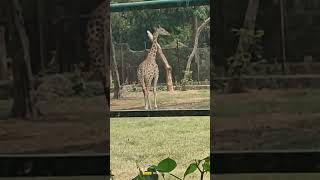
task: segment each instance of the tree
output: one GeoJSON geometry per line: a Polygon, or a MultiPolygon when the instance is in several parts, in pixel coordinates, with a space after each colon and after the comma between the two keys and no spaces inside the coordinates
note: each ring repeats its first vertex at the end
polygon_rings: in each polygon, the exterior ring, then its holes
{"type": "Polygon", "coordinates": [[[121,88],[122,90],[120,83],[120,78],[117,63],[115,54],[115,50],[113,42],[112,33],[112,29],[110,26],[110,35],[111,51],[111,59],[112,59],[111,63],[111,67],[114,73],[113,78],[114,76],[114,94],[113,98],[116,99],[120,99],[122,97],[122,93],[121,88]]]}
{"type": "Polygon", "coordinates": [[[239,36],[239,40],[235,55],[228,59],[231,65],[231,67],[229,67],[229,76],[231,76],[231,78],[228,82],[227,86],[228,88],[228,92],[235,93],[242,92],[243,88],[241,82],[241,77],[244,69],[248,66],[250,62],[252,57],[251,56],[250,47],[255,44],[252,44],[258,37],[264,34],[258,33],[256,36],[255,29],[256,18],[257,14],[260,0],[249,0],[242,29],[241,29],[237,32],[239,36]]]}
{"type": "MultiPolygon", "coordinates": [[[[110,57],[111,33],[111,29],[112,28],[108,27],[110,23],[110,13],[111,12],[107,11],[104,21],[104,45],[104,66],[102,70],[104,73],[100,73],[102,74],[104,90],[106,101],[106,110],[107,116],[105,117],[109,117],[110,113],[110,73],[111,75],[110,66],[110,57]]],[[[109,7],[106,8],[109,9],[110,4],[108,3],[105,4],[109,7]]],[[[110,122],[106,123],[107,126],[110,126],[110,122]]],[[[107,127],[108,130],[111,127],[107,127]]]]}
{"type": "Polygon", "coordinates": [[[189,57],[187,63],[185,72],[184,77],[184,79],[187,79],[188,77],[186,76],[191,75],[190,70],[192,60],[194,57],[196,53],[198,46],[199,37],[201,32],[204,28],[210,21],[210,18],[209,18],[205,20],[198,28],[195,35],[194,42],[194,46],[192,52],[189,57]]]}
{"type": "Polygon", "coordinates": [[[24,23],[22,8],[21,8],[19,0],[10,0],[12,11],[12,15],[11,30],[12,36],[15,41],[12,42],[20,45],[22,49],[22,53],[18,53],[13,59],[13,67],[14,89],[13,93],[14,95],[14,102],[13,106],[12,111],[14,117],[18,117],[26,119],[37,119],[37,112],[35,104],[35,92],[34,88],[33,77],[31,69],[30,60],[29,40],[26,31],[24,23]],[[14,35],[18,32],[18,38],[14,35]]]}

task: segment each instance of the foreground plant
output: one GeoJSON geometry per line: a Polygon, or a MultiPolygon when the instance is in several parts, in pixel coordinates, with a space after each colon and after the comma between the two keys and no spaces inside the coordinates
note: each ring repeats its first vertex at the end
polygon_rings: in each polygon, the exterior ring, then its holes
{"type": "Polygon", "coordinates": [[[160,161],[158,165],[152,165],[147,169],[144,173],[138,165],[137,167],[139,171],[139,175],[138,175],[134,178],[131,180],[158,180],[160,174],[165,180],[165,177],[170,176],[180,180],[184,180],[187,176],[192,174],[196,172],[197,171],[197,169],[200,174],[200,180],[203,180],[204,176],[206,173],[210,173],[210,156],[206,157],[206,158],[199,160],[196,159],[192,161],[191,162],[185,172],[183,176],[183,178],[181,178],[171,173],[175,168],[176,168],[177,164],[173,159],[169,158],[163,159],[165,160],[160,161]]]}

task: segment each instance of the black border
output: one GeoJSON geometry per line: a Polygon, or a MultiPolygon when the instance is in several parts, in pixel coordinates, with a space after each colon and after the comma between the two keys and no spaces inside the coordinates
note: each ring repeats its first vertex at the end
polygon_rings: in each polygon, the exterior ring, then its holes
{"type": "Polygon", "coordinates": [[[0,155],[0,177],[21,177],[54,176],[105,176],[110,174],[110,171],[105,167],[110,167],[110,158],[108,154],[68,154],[17,154],[13,155],[7,154],[9,155],[0,155]]]}

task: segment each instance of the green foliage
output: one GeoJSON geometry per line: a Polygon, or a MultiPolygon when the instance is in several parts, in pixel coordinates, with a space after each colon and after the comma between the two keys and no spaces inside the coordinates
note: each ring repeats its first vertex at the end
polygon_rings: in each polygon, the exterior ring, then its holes
{"type": "MultiPolygon", "coordinates": [[[[167,38],[160,38],[159,43],[164,46],[174,41],[178,41],[187,44],[192,45],[192,35],[193,31],[192,26],[192,17],[197,16],[201,22],[201,20],[209,17],[209,7],[205,6],[201,7],[192,7],[176,8],[156,9],[158,10],[150,9],[117,13],[111,13],[112,29],[115,42],[125,42],[129,43],[130,47],[135,50],[141,50],[145,48],[145,41],[149,44],[149,40],[146,35],[146,31],[149,30],[153,31],[153,27],[160,25],[170,32],[171,36],[167,38]]],[[[210,38],[206,37],[200,40],[209,45],[209,39],[210,38]]],[[[116,2],[131,2],[133,1],[117,0],[116,2]]]]}
{"type": "Polygon", "coordinates": [[[202,7],[194,8],[193,13],[193,15],[197,16],[201,21],[203,21],[208,18],[209,10],[206,6],[200,6],[202,7]]]}
{"type": "Polygon", "coordinates": [[[260,63],[265,61],[262,56],[263,47],[261,45],[261,39],[265,32],[261,30],[255,31],[242,28],[240,29],[232,29],[235,35],[239,37],[239,46],[235,54],[227,59],[228,64],[229,68],[229,75],[232,79],[229,82],[229,91],[234,92],[241,92],[242,90],[241,79],[244,74],[248,73],[252,66],[260,63]],[[255,63],[251,63],[254,61],[255,63]]]}
{"type": "Polygon", "coordinates": [[[179,177],[175,175],[170,173],[171,172],[177,167],[177,163],[173,159],[169,158],[163,159],[165,160],[160,161],[158,165],[151,165],[146,172],[142,172],[142,170],[138,167],[139,171],[139,175],[132,179],[134,180],[158,180],[158,174],[162,174],[161,175],[164,179],[166,175],[168,175],[180,180],[184,180],[187,176],[192,174],[198,170],[200,174],[200,180],[202,180],[204,176],[205,173],[210,173],[210,156],[206,157],[206,158],[199,160],[196,159],[192,161],[186,170],[183,176],[183,178],[179,178],[179,177]]]}
{"type": "Polygon", "coordinates": [[[235,77],[239,78],[242,75],[248,72],[248,70],[249,70],[253,60],[256,61],[264,61],[261,54],[263,49],[264,48],[260,45],[262,36],[264,35],[264,31],[260,30],[255,32],[247,29],[233,29],[233,32],[235,32],[235,35],[239,37],[241,42],[240,43],[239,48],[235,54],[227,59],[229,67],[229,75],[231,75],[231,77],[235,77]]]}
{"type": "Polygon", "coordinates": [[[187,89],[186,90],[186,85],[191,85],[193,83],[192,76],[192,71],[185,71],[185,79],[184,77],[181,81],[181,89],[182,91],[186,91],[187,89]]]}

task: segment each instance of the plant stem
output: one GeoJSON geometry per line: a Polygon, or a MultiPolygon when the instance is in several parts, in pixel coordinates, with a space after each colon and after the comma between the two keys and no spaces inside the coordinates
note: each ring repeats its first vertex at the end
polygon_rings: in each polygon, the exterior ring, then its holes
{"type": "Polygon", "coordinates": [[[204,172],[201,172],[200,180],[203,180],[204,172]]]}
{"type": "Polygon", "coordinates": [[[200,175],[200,180],[203,180],[204,171],[203,171],[199,168],[200,162],[197,166],[197,168],[200,172],[201,176],[200,175]]]}
{"type": "Polygon", "coordinates": [[[170,175],[180,180],[182,180],[182,179],[178,177],[173,174],[169,173],[170,175]]]}

